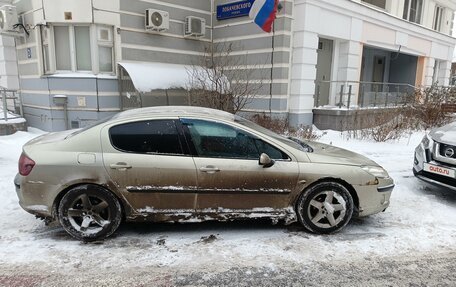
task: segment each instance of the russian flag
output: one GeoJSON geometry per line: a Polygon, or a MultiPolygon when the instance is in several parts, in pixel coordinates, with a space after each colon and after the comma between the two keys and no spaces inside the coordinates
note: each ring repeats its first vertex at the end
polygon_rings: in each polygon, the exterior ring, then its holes
{"type": "Polygon", "coordinates": [[[273,21],[275,20],[278,7],[279,0],[256,0],[253,4],[249,13],[249,17],[254,20],[254,21],[260,28],[266,32],[271,32],[272,28],[273,21]]]}

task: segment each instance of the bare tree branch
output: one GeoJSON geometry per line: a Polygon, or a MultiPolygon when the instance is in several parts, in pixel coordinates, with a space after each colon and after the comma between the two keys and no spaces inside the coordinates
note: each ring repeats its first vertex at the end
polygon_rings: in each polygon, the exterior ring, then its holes
{"type": "Polygon", "coordinates": [[[265,70],[262,65],[247,65],[247,55],[232,55],[236,49],[232,43],[211,43],[204,49],[205,53],[200,63],[193,65],[188,71],[190,79],[188,85],[189,94],[191,99],[191,104],[214,108],[236,113],[243,109],[252,102],[262,88],[265,74],[260,72],[265,70]]]}

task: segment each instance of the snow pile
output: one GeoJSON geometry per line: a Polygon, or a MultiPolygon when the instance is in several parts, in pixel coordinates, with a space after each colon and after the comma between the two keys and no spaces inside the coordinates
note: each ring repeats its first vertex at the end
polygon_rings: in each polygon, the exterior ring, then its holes
{"type": "Polygon", "coordinates": [[[35,129],[28,133],[20,132],[13,135],[0,137],[0,247],[1,253],[0,266],[25,263],[39,264],[48,268],[78,272],[81,268],[95,272],[104,268],[167,267],[173,270],[204,270],[214,272],[243,267],[293,268],[314,262],[388,256],[412,256],[418,254],[456,252],[456,193],[427,188],[412,175],[413,149],[420,141],[424,133],[416,133],[399,141],[384,143],[349,140],[340,132],[328,131],[319,141],[358,152],[373,159],[386,168],[395,180],[396,186],[391,199],[391,206],[385,212],[362,219],[355,219],[342,232],[331,235],[315,235],[302,231],[299,225],[286,226],[274,225],[260,221],[245,223],[148,224],[122,224],[116,235],[100,244],[84,244],[71,238],[58,226],[49,227],[20,208],[14,189],[13,181],[22,144],[39,134],[35,129]],[[201,239],[210,237],[215,239],[208,242],[201,239]]]}

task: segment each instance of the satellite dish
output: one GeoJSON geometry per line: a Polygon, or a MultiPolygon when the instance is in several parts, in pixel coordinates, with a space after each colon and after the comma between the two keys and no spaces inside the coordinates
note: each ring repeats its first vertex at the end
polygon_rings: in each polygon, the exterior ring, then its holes
{"type": "Polygon", "coordinates": [[[0,29],[4,30],[2,29],[4,29],[5,18],[4,20],[4,15],[1,11],[0,14],[0,29]]]}
{"type": "Polygon", "coordinates": [[[159,27],[161,26],[163,22],[163,18],[161,14],[157,12],[153,12],[155,13],[152,13],[151,17],[153,25],[159,27]]]}

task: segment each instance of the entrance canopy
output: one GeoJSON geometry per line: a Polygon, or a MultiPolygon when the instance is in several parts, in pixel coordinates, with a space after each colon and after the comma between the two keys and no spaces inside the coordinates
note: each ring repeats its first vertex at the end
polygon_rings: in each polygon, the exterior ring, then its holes
{"type": "Polygon", "coordinates": [[[156,90],[163,90],[177,88],[196,88],[203,85],[200,83],[195,83],[195,80],[192,75],[198,74],[198,80],[201,80],[201,75],[205,75],[203,79],[204,81],[204,88],[214,90],[212,81],[210,79],[212,78],[210,69],[206,70],[202,68],[198,68],[193,66],[152,62],[119,62],[118,65],[124,68],[127,72],[136,90],[141,93],[147,93],[156,90]],[[192,82],[197,86],[190,86],[192,82]]]}
{"type": "Polygon", "coordinates": [[[126,70],[137,91],[144,93],[153,91],[151,90],[177,88],[185,87],[189,84],[190,76],[186,66],[182,65],[158,63],[127,62],[119,62],[118,64],[126,70]]]}

